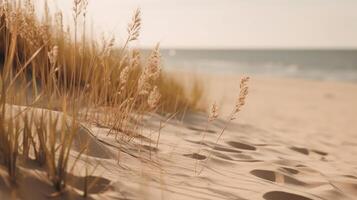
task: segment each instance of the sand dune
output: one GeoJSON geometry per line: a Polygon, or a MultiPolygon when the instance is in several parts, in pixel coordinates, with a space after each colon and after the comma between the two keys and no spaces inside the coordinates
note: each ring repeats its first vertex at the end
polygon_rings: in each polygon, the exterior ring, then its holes
{"type": "MultiPolygon", "coordinates": [[[[356,152],[357,139],[356,135],[357,125],[355,120],[357,112],[357,85],[345,83],[259,78],[252,78],[248,103],[240,114],[237,120],[229,125],[221,140],[215,143],[220,131],[225,123],[225,115],[233,108],[235,95],[237,93],[239,77],[234,76],[228,77],[210,76],[206,75],[205,79],[211,95],[206,100],[221,102],[221,117],[206,128],[207,117],[203,114],[189,114],[182,121],[170,120],[161,131],[159,143],[157,143],[159,124],[167,119],[161,116],[148,116],[145,123],[146,127],[141,136],[129,141],[117,141],[111,136],[107,136],[107,129],[84,123],[75,142],[75,146],[89,142],[89,150],[69,176],[70,193],[58,198],[78,199],[83,188],[84,162],[90,162],[89,171],[95,170],[87,179],[91,185],[88,199],[226,199],[306,200],[315,199],[354,199],[357,195],[356,152]],[[205,139],[201,140],[204,133],[205,139]]],[[[17,197],[21,199],[45,199],[54,192],[46,178],[45,171],[28,162],[20,162],[21,179],[17,197]]],[[[11,198],[11,193],[4,182],[5,178],[0,180],[0,199],[11,198]]],[[[74,147],[72,154],[72,162],[78,153],[74,147]]],[[[4,172],[0,170],[0,175],[6,176],[4,172]]]]}

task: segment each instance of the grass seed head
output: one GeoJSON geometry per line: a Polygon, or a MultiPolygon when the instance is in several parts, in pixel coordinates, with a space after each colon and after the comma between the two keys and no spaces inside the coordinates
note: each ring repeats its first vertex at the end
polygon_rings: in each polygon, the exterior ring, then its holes
{"type": "Polygon", "coordinates": [[[240,92],[238,97],[236,101],[235,108],[235,109],[234,113],[238,113],[245,104],[246,98],[248,94],[248,82],[250,78],[248,77],[242,77],[240,83],[240,92]]]}
{"type": "Polygon", "coordinates": [[[217,104],[216,103],[216,102],[212,104],[211,109],[209,115],[209,121],[213,121],[218,118],[219,114],[219,109],[217,104]]]}
{"type": "Polygon", "coordinates": [[[157,86],[154,86],[153,90],[150,93],[148,99],[148,104],[151,109],[155,109],[157,107],[161,97],[161,95],[159,91],[157,86]]]}
{"type": "Polygon", "coordinates": [[[128,41],[132,41],[137,40],[140,34],[141,24],[141,13],[139,8],[137,9],[136,9],[132,18],[132,21],[128,24],[127,31],[129,36],[128,37],[128,41]]]}

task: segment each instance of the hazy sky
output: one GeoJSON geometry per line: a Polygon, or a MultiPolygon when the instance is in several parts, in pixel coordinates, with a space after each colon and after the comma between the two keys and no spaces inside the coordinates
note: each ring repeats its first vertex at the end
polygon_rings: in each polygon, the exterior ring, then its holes
{"type": "MultiPolygon", "coordinates": [[[[130,18],[134,9],[140,7],[142,11],[143,23],[142,35],[137,45],[146,46],[152,46],[159,41],[163,47],[230,48],[260,47],[271,48],[317,47],[335,48],[352,47],[357,48],[357,0],[90,0],[90,17],[94,20],[95,30],[98,34],[102,31],[115,34],[119,40],[124,40],[126,25],[130,18]]],[[[57,0],[58,7],[63,10],[70,16],[72,0],[57,0]]]]}

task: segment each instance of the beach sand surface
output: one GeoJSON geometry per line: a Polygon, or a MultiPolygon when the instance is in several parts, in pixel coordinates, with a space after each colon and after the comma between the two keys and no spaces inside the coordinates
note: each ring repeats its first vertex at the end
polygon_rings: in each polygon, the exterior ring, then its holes
{"type": "MultiPolygon", "coordinates": [[[[251,77],[247,103],[234,121],[229,123],[225,120],[234,107],[239,90],[239,75],[201,75],[208,93],[204,99],[209,103],[216,101],[220,108],[220,118],[208,124],[206,113],[187,114],[181,121],[173,119],[167,122],[167,117],[155,115],[146,117],[145,127],[140,136],[128,141],[122,140],[118,141],[111,135],[107,136],[107,129],[84,123],[75,144],[85,141],[90,144],[88,152],[81,157],[73,171],[69,176],[69,191],[59,199],[71,198],[79,199],[82,192],[86,168],[90,173],[88,180],[90,184],[88,199],[162,199],[166,200],[199,199],[205,200],[214,199],[257,200],[264,199],[268,200],[357,199],[357,84],[351,83],[258,77],[251,77]],[[221,138],[217,141],[222,129],[228,125],[221,138]],[[84,162],[91,163],[85,167],[84,162]]],[[[47,199],[48,195],[54,192],[46,178],[46,173],[35,164],[18,162],[21,174],[16,196],[21,199],[47,199]]],[[[10,199],[14,194],[6,186],[6,173],[0,168],[0,199],[10,199]]],[[[74,148],[71,154],[72,164],[79,152],[74,148]]]]}

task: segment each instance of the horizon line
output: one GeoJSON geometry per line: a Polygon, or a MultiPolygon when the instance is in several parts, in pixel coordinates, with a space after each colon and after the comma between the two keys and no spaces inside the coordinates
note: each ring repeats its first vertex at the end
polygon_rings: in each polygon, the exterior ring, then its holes
{"type": "MultiPolygon", "coordinates": [[[[174,47],[162,46],[164,47],[160,47],[160,49],[165,50],[357,50],[357,47],[174,47]]],[[[143,46],[141,47],[135,47],[139,49],[148,50],[154,48],[154,46],[143,46]]]]}

